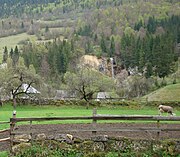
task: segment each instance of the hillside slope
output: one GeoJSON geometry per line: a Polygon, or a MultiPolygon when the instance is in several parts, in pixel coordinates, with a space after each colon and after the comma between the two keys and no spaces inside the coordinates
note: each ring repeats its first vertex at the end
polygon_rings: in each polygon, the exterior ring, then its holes
{"type": "Polygon", "coordinates": [[[147,98],[148,101],[180,101],[180,84],[172,84],[174,85],[169,85],[165,87],[159,89],[145,96],[144,98],[147,98]]]}

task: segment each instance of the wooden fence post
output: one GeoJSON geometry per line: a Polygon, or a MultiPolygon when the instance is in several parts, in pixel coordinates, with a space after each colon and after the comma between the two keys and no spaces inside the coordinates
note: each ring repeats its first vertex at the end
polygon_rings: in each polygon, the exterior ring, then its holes
{"type": "MultiPolygon", "coordinates": [[[[157,128],[159,129],[160,127],[160,120],[157,120],[157,128]]],[[[157,140],[159,140],[160,135],[160,131],[158,130],[157,135],[157,140]]]]}
{"type": "Polygon", "coordinates": [[[32,119],[30,122],[30,131],[31,141],[31,145],[32,143],[32,119]]]}
{"type": "MultiPolygon", "coordinates": [[[[97,121],[94,117],[95,117],[97,113],[97,109],[95,107],[93,110],[93,116],[92,126],[94,130],[96,130],[96,125],[97,121]]],[[[95,135],[96,135],[96,131],[93,131],[92,130],[92,134],[95,135]]]]}
{"type": "MultiPolygon", "coordinates": [[[[14,121],[10,121],[10,151],[12,154],[12,150],[14,138],[14,134],[12,134],[13,131],[15,127],[15,122],[14,121]]],[[[16,118],[16,112],[14,109],[13,114],[13,118],[16,118]]]]}

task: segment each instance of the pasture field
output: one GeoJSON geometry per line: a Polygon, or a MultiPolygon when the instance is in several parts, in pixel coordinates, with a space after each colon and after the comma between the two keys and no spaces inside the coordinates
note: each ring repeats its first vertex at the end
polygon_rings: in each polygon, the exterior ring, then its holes
{"type": "MultiPolygon", "coordinates": [[[[17,109],[17,116],[18,118],[27,117],[53,117],[72,116],[91,116],[92,114],[93,106],[88,109],[82,106],[63,106],[59,107],[55,106],[33,106],[29,105],[27,106],[18,106],[17,109]]],[[[157,109],[155,108],[146,107],[140,108],[136,108],[132,109],[127,107],[101,107],[97,108],[97,114],[101,114],[120,115],[157,115],[158,113],[157,109]]],[[[12,117],[13,108],[11,104],[7,104],[0,108],[0,122],[7,121],[12,117]]],[[[49,121],[45,122],[33,122],[33,124],[42,124],[49,123],[47,124],[56,123],[62,123],[64,122],[54,121],[51,122],[49,121]]],[[[1,124],[0,126],[0,130],[7,128],[9,128],[9,124],[1,124]]],[[[85,121],[81,120],[73,121],[73,124],[74,123],[78,123],[91,122],[91,120],[87,120],[85,121]]],[[[175,111],[176,115],[180,117],[180,111],[176,110],[175,111]]],[[[65,121],[65,123],[71,123],[72,121],[65,121]]]]}
{"type": "Polygon", "coordinates": [[[143,97],[144,98],[148,98],[148,101],[169,101],[169,102],[173,100],[174,101],[180,101],[180,83],[176,84],[174,84],[168,85],[153,92],[143,97]]]}
{"type": "Polygon", "coordinates": [[[20,41],[29,39],[32,40],[37,40],[35,35],[29,35],[26,33],[22,33],[20,34],[14,35],[6,37],[0,38],[0,63],[2,60],[2,56],[4,47],[7,46],[7,47],[9,51],[12,47],[14,49],[17,44],[18,46],[18,44],[20,41]]]}

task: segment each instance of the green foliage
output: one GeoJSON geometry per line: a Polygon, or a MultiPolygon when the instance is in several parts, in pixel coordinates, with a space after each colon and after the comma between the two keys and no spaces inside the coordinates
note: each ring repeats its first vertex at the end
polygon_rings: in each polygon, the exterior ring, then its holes
{"type": "Polygon", "coordinates": [[[90,25],[85,25],[84,27],[80,27],[78,31],[77,32],[78,35],[85,36],[91,36],[92,32],[91,27],[90,25]]]}
{"type": "Polygon", "coordinates": [[[119,157],[117,152],[108,152],[105,157],[119,157]]]}
{"type": "Polygon", "coordinates": [[[71,47],[72,42],[62,41],[58,40],[57,42],[50,43],[46,45],[33,45],[32,47],[32,43],[27,45],[23,47],[23,53],[22,55],[25,61],[25,65],[28,67],[32,64],[35,68],[37,73],[39,73],[45,77],[43,78],[49,78],[50,73],[51,74],[51,78],[55,77],[58,75],[64,74],[67,70],[68,66],[70,63],[72,55],[72,50],[71,52],[72,45],[71,47]]]}
{"type": "Polygon", "coordinates": [[[0,157],[8,157],[8,152],[7,152],[3,151],[5,152],[0,152],[0,157]]]}
{"type": "Polygon", "coordinates": [[[77,151],[72,149],[71,151],[71,149],[67,150],[59,149],[60,148],[55,149],[55,150],[38,144],[33,144],[33,146],[30,146],[32,147],[28,149],[19,153],[16,153],[18,154],[14,156],[17,157],[23,157],[21,156],[26,157],[52,157],[50,156],[57,157],[73,157],[77,156],[80,157],[84,157],[77,151]]]}
{"type": "Polygon", "coordinates": [[[89,147],[88,146],[89,149],[85,151],[86,150],[78,149],[79,150],[72,148],[74,146],[66,144],[66,147],[61,148],[62,143],[50,141],[46,141],[42,143],[44,144],[38,143],[33,143],[33,145],[29,148],[16,153],[17,154],[13,157],[51,157],[51,156],[56,157],[120,157],[118,156],[125,157],[132,157],[130,156],[136,157],[143,156],[141,157],[161,156],[173,157],[177,157],[179,156],[177,151],[175,151],[175,144],[176,143],[171,140],[167,141],[163,141],[162,143],[162,147],[159,147],[156,142],[156,144],[154,144],[152,149],[147,149],[135,151],[130,145],[130,143],[125,143],[128,145],[122,150],[114,150],[112,147],[111,151],[104,150],[103,152],[101,151],[91,151],[92,147],[91,144],[94,142],[90,142],[86,141],[86,143],[89,147]]]}
{"type": "Polygon", "coordinates": [[[94,151],[96,152],[91,152],[84,155],[84,157],[105,157],[106,153],[104,152],[98,152],[94,151]]]}
{"type": "Polygon", "coordinates": [[[100,45],[103,53],[107,53],[108,49],[107,51],[106,39],[105,41],[105,37],[104,34],[101,38],[101,42],[100,45]]]}
{"type": "Polygon", "coordinates": [[[93,94],[102,91],[109,91],[113,90],[114,85],[114,81],[110,78],[95,70],[84,67],[85,68],[80,68],[76,73],[72,73],[68,72],[66,73],[64,78],[69,90],[76,93],[80,98],[81,99],[83,99],[87,101],[92,99],[93,98],[93,94]]]}
{"type": "Polygon", "coordinates": [[[5,46],[3,54],[3,58],[2,62],[5,63],[7,62],[8,56],[8,51],[6,46],[5,46]]]}
{"type": "MultiPolygon", "coordinates": [[[[52,84],[58,88],[63,81],[63,75],[68,71],[75,71],[80,57],[84,54],[94,54],[98,56],[112,57],[116,58],[117,66],[117,70],[123,65],[126,69],[131,68],[135,68],[147,78],[154,76],[158,76],[164,78],[175,71],[175,63],[179,55],[176,46],[180,41],[180,35],[179,25],[180,19],[178,9],[176,9],[179,4],[177,0],[158,1],[158,3],[153,0],[145,1],[147,0],[138,1],[128,0],[92,0],[94,1],[87,0],[83,1],[77,0],[41,0],[33,1],[21,0],[13,1],[7,0],[6,3],[4,1],[0,2],[0,17],[4,17],[0,25],[2,30],[0,36],[12,35],[24,32],[37,35],[39,39],[52,39],[55,41],[50,40],[44,43],[36,45],[35,43],[25,42],[21,52],[19,48],[11,51],[10,55],[13,61],[14,67],[22,53],[25,64],[28,68],[33,65],[37,73],[41,75],[43,79],[52,84]],[[53,32],[55,27],[61,27],[61,31],[53,32]],[[28,20],[20,19],[23,14],[28,20]],[[58,35],[64,35],[64,42],[58,35]],[[10,14],[13,14],[11,19],[10,14]],[[67,20],[63,21],[65,17],[67,20]]],[[[7,62],[7,56],[4,52],[3,62],[7,62]]],[[[3,42],[3,47],[5,46],[3,42]]]]}
{"type": "Polygon", "coordinates": [[[157,101],[162,102],[164,101],[168,103],[169,102],[170,107],[172,103],[173,106],[174,102],[176,105],[176,101],[180,101],[179,97],[180,98],[179,92],[180,94],[179,89],[180,91],[180,85],[179,83],[177,84],[168,85],[159,89],[154,92],[151,93],[146,96],[148,99],[148,101],[157,101]]]}

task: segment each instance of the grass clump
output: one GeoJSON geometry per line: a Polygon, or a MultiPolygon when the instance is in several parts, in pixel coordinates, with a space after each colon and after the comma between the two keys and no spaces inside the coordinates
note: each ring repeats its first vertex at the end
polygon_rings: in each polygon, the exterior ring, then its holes
{"type": "Polygon", "coordinates": [[[32,144],[34,145],[24,151],[22,151],[16,154],[14,157],[74,157],[79,156],[77,157],[82,157],[81,153],[75,150],[71,149],[64,150],[62,149],[58,149],[60,148],[52,149],[51,147],[47,147],[40,145],[36,144],[32,144]]]}
{"type": "Polygon", "coordinates": [[[4,151],[2,152],[0,152],[0,157],[8,157],[8,152],[4,151]]]}

